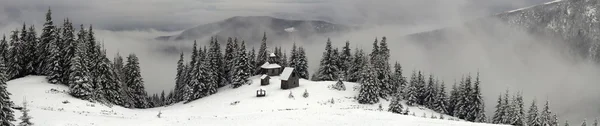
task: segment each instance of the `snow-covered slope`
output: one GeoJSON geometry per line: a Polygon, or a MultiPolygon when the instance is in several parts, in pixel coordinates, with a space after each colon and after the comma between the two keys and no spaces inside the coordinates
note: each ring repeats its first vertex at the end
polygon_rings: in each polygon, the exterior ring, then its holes
{"type": "MultiPolygon", "coordinates": [[[[351,98],[358,92],[351,90],[356,83],[346,83],[347,91],[341,91],[330,90],[326,87],[336,82],[314,82],[300,79],[300,87],[289,90],[280,90],[278,77],[271,78],[271,85],[265,86],[260,86],[260,81],[257,77],[253,77],[253,84],[243,86],[237,89],[221,88],[217,94],[185,104],[180,103],[169,106],[149,109],[129,109],[116,106],[111,107],[104,105],[76,99],[67,94],[68,87],[60,85],[48,84],[43,76],[30,76],[13,80],[8,82],[8,89],[11,94],[11,98],[17,105],[21,105],[22,101],[26,97],[34,123],[46,126],[113,126],[117,125],[136,126],[184,126],[207,125],[331,125],[393,125],[416,126],[483,126],[492,124],[483,124],[448,120],[448,116],[444,116],[445,120],[437,119],[430,119],[432,114],[439,118],[440,114],[428,110],[414,107],[409,108],[416,116],[394,114],[386,111],[377,111],[378,105],[361,105],[351,98]],[[267,90],[267,97],[255,97],[256,90],[261,87],[267,90]],[[305,99],[302,95],[305,89],[309,91],[309,97],[305,99]],[[290,90],[295,97],[294,99],[288,98],[290,90]],[[426,114],[428,118],[421,118],[422,114],[426,114]],[[336,102],[329,102],[332,98],[336,102]],[[161,117],[156,116],[161,112],[161,117]]],[[[387,109],[388,101],[382,101],[383,109],[387,109]]],[[[21,116],[20,112],[16,111],[16,116],[21,116]]]]}

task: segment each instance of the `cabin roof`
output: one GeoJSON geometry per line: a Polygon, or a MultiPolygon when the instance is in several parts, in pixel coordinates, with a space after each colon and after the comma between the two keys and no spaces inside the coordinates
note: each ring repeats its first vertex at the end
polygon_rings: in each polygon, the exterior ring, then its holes
{"type": "Polygon", "coordinates": [[[268,77],[269,76],[265,74],[263,75],[259,78],[264,79],[268,77]]]}
{"type": "Polygon", "coordinates": [[[285,67],[285,68],[281,74],[280,77],[281,80],[288,80],[292,73],[294,69],[294,68],[289,67],[285,67]]]}
{"type": "Polygon", "coordinates": [[[273,53],[270,53],[270,57],[275,57],[277,56],[273,53]]]}
{"type": "Polygon", "coordinates": [[[269,69],[276,68],[281,68],[281,66],[277,64],[271,64],[267,62],[264,63],[266,64],[261,65],[261,68],[269,69]]]}

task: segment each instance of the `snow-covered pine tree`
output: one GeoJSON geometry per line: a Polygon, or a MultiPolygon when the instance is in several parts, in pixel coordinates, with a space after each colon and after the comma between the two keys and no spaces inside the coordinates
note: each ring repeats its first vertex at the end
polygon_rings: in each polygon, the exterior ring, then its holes
{"type": "Polygon", "coordinates": [[[306,98],[310,97],[309,96],[309,94],[306,88],[304,94],[303,92],[303,97],[306,98]]]}
{"type": "Polygon", "coordinates": [[[569,121],[567,119],[564,124],[564,126],[569,126],[569,121]]]}
{"type": "Polygon", "coordinates": [[[345,91],[346,89],[346,87],[342,80],[343,79],[338,79],[337,83],[336,81],[336,84],[333,85],[332,88],[339,91],[345,91]]]}
{"type": "Polygon", "coordinates": [[[420,71],[419,70],[416,77],[415,86],[417,90],[417,104],[421,105],[425,105],[425,99],[427,94],[426,81],[425,81],[423,73],[420,71]]]}
{"type": "Polygon", "coordinates": [[[204,61],[209,63],[208,67],[206,67],[210,69],[210,79],[211,83],[206,83],[207,87],[208,87],[207,90],[208,94],[214,94],[217,92],[217,88],[220,86],[224,86],[224,84],[221,84],[223,76],[223,70],[222,72],[223,65],[222,56],[220,46],[216,37],[215,37],[213,41],[211,42],[210,47],[210,48],[207,53],[207,57],[210,59],[208,61],[204,61]]]}
{"type": "Polygon", "coordinates": [[[485,106],[483,98],[481,93],[480,84],[481,82],[479,78],[479,72],[478,72],[475,80],[473,83],[473,87],[471,91],[471,96],[470,94],[471,100],[470,98],[471,108],[470,113],[473,120],[473,121],[477,122],[481,122],[485,120],[487,120],[485,116],[485,106]]]}
{"type": "Polygon", "coordinates": [[[468,121],[474,121],[475,117],[476,116],[471,113],[470,113],[472,109],[474,106],[471,104],[473,101],[471,97],[472,92],[471,81],[471,76],[467,76],[461,83],[461,88],[458,103],[457,102],[458,110],[458,115],[454,115],[462,119],[464,119],[468,121]]]}
{"type": "MultiPolygon", "coordinates": [[[[255,61],[256,61],[255,67],[256,66],[260,66],[267,62],[268,58],[267,45],[267,41],[266,32],[264,32],[261,44],[260,43],[260,47],[255,61]]],[[[260,73],[260,69],[258,69],[254,72],[257,74],[259,74],[260,73]]]]}
{"type": "Polygon", "coordinates": [[[396,92],[390,88],[393,88],[390,77],[391,75],[391,70],[389,62],[389,55],[390,57],[389,50],[387,45],[387,41],[386,37],[382,37],[379,48],[377,51],[376,60],[374,65],[377,71],[377,77],[380,82],[379,81],[379,86],[381,90],[380,94],[380,97],[385,98],[389,95],[392,95],[392,92],[396,92]]]}
{"type": "Polygon", "coordinates": [[[134,106],[137,108],[147,108],[149,105],[147,99],[146,99],[148,96],[145,90],[142,77],[141,78],[141,73],[139,65],[139,60],[135,54],[130,54],[127,58],[127,64],[125,65],[125,69],[124,73],[128,76],[125,76],[125,81],[127,85],[130,90],[130,95],[132,96],[132,100],[134,100],[134,106]]]}
{"type": "MultiPolygon", "coordinates": [[[[190,64],[188,71],[187,69],[188,74],[186,78],[189,80],[185,80],[186,83],[190,83],[195,79],[197,79],[197,72],[198,62],[199,52],[197,48],[197,43],[195,40],[192,49],[192,53],[191,55],[189,64],[190,64]]],[[[189,85],[193,87],[195,86],[193,85],[189,85]]]]}
{"type": "Polygon", "coordinates": [[[417,87],[418,83],[417,76],[415,71],[413,71],[410,81],[410,83],[406,89],[405,87],[405,92],[406,92],[404,97],[407,101],[406,100],[406,104],[410,106],[414,106],[417,105],[418,100],[417,87]]]}
{"type": "Polygon", "coordinates": [[[182,51],[180,54],[180,58],[177,63],[177,73],[175,79],[175,90],[174,95],[175,101],[182,101],[183,99],[182,97],[184,92],[184,88],[183,90],[184,85],[187,85],[185,81],[186,76],[185,69],[186,69],[184,63],[184,54],[182,51]]]}
{"type": "Polygon", "coordinates": [[[503,124],[503,118],[505,115],[504,110],[503,110],[505,105],[504,104],[502,97],[502,95],[500,95],[498,96],[497,105],[495,107],[494,117],[493,115],[492,119],[492,123],[497,124],[503,124]]]}
{"type": "Polygon", "coordinates": [[[392,81],[390,90],[394,92],[389,92],[393,94],[400,93],[402,97],[404,94],[403,90],[406,86],[406,79],[402,74],[402,68],[401,66],[397,61],[394,66],[394,71],[391,78],[392,81]]]}
{"type": "Polygon", "coordinates": [[[19,39],[19,32],[20,31],[16,30],[12,32],[10,36],[10,48],[8,51],[8,58],[10,59],[5,59],[5,61],[9,61],[7,63],[8,68],[10,68],[8,73],[8,78],[11,79],[20,77],[21,72],[23,68],[22,69],[21,63],[23,59],[24,55],[23,55],[22,51],[26,50],[25,49],[22,42],[19,39]]]}
{"type": "Polygon", "coordinates": [[[67,19],[65,19],[62,30],[61,35],[62,43],[61,47],[58,47],[61,49],[60,53],[63,57],[61,59],[59,64],[61,64],[62,68],[66,68],[63,72],[63,77],[60,81],[60,83],[66,84],[68,85],[69,80],[69,76],[72,71],[68,68],[71,68],[72,64],[71,63],[71,59],[74,58],[77,46],[75,39],[74,31],[75,31],[71,22],[67,19]]]}
{"type": "Polygon", "coordinates": [[[345,74],[343,74],[345,78],[343,79],[347,80],[349,76],[349,70],[352,64],[352,57],[351,53],[350,42],[348,41],[346,41],[345,45],[342,49],[342,50],[340,54],[339,60],[341,61],[340,67],[339,69],[345,74]]]}
{"type": "Polygon", "coordinates": [[[511,124],[512,122],[512,117],[516,116],[513,114],[515,113],[514,110],[513,105],[511,105],[511,103],[509,99],[510,98],[508,89],[507,89],[503,98],[503,110],[502,108],[504,114],[502,118],[501,124],[511,124]]]}
{"type": "Polygon", "coordinates": [[[248,62],[248,58],[246,52],[245,42],[243,41],[240,48],[237,51],[236,57],[234,61],[235,61],[235,65],[232,66],[236,67],[233,69],[234,71],[232,83],[233,88],[237,88],[249,82],[249,78],[251,74],[251,71],[248,70],[251,70],[247,67],[249,66],[248,62]]]}
{"type": "Polygon", "coordinates": [[[344,73],[344,72],[340,70],[341,65],[341,61],[339,57],[340,57],[339,49],[338,48],[334,48],[336,49],[333,49],[330,58],[331,56],[331,62],[333,66],[335,66],[336,69],[337,67],[337,71],[334,72],[334,79],[336,80],[341,77],[344,73]]]}
{"type": "Polygon", "coordinates": [[[1,40],[0,41],[0,59],[4,60],[5,65],[6,65],[8,61],[7,59],[9,59],[8,55],[9,53],[9,47],[8,43],[6,39],[6,35],[3,34],[3,36],[1,40]]]}
{"type": "Polygon", "coordinates": [[[527,118],[527,125],[532,126],[542,126],[540,120],[541,122],[540,118],[538,111],[538,109],[535,98],[532,102],[532,103],[528,111],[527,118]]]}
{"type": "Polygon", "coordinates": [[[93,88],[93,86],[89,79],[89,72],[83,65],[85,54],[85,48],[83,44],[84,43],[78,43],[77,46],[74,57],[71,60],[71,66],[69,70],[70,72],[68,86],[69,84],[69,94],[77,98],[83,99],[86,100],[91,100],[93,88]]]}
{"type": "Polygon", "coordinates": [[[15,121],[13,112],[12,108],[9,107],[13,105],[13,104],[9,97],[10,93],[6,90],[7,86],[6,82],[8,81],[7,74],[7,67],[5,66],[5,62],[3,58],[0,58],[0,124],[4,126],[10,126],[14,125],[10,121],[15,121]]]}
{"type": "Polygon", "coordinates": [[[191,96],[193,93],[194,92],[192,87],[189,86],[189,84],[183,84],[182,91],[181,89],[182,93],[181,92],[182,96],[182,99],[181,100],[185,102],[183,103],[186,103],[192,101],[192,96],[191,96]]]}
{"type": "Polygon", "coordinates": [[[458,87],[456,81],[455,81],[450,92],[450,97],[448,101],[448,105],[446,110],[447,110],[448,113],[447,114],[452,116],[456,116],[454,114],[459,110],[455,109],[457,108],[457,104],[459,99],[459,92],[460,92],[458,87]]]}
{"type": "Polygon", "coordinates": [[[376,76],[376,72],[374,68],[371,64],[367,64],[363,69],[362,74],[362,78],[360,81],[360,90],[358,96],[356,97],[359,103],[362,104],[374,104],[379,102],[379,98],[378,95],[379,91],[379,87],[377,87],[378,83],[376,76]]]}
{"type": "Polygon", "coordinates": [[[44,62],[47,66],[43,68],[38,68],[39,71],[41,69],[47,71],[43,73],[48,74],[47,78],[50,83],[55,84],[60,83],[60,82],[64,75],[63,76],[64,72],[65,69],[61,63],[61,59],[65,56],[61,55],[62,39],[59,34],[61,30],[58,29],[60,28],[55,28],[53,31],[51,36],[54,36],[52,40],[46,45],[46,50],[48,54],[42,54],[45,55],[40,57],[46,57],[44,62]]]}
{"type": "Polygon", "coordinates": [[[159,102],[160,104],[160,106],[164,106],[166,102],[164,101],[166,101],[166,97],[164,91],[164,89],[161,93],[159,102]]]}
{"type": "Polygon", "coordinates": [[[25,56],[25,74],[23,74],[23,76],[30,75],[28,74],[40,75],[39,73],[35,73],[35,69],[38,62],[36,58],[37,56],[38,58],[38,54],[35,53],[37,49],[36,50],[37,45],[39,42],[35,28],[32,24],[28,29],[26,33],[25,39],[24,43],[26,47],[26,51],[23,52],[25,56]]]}
{"type": "Polygon", "coordinates": [[[434,109],[436,105],[435,105],[437,102],[436,93],[434,93],[438,91],[434,90],[437,88],[434,86],[435,82],[434,83],[433,75],[430,75],[428,81],[426,82],[428,82],[426,86],[424,102],[424,106],[430,109],[434,109]]]}
{"type": "Polygon", "coordinates": [[[363,66],[364,66],[368,63],[366,60],[365,54],[363,50],[361,49],[356,48],[354,53],[354,57],[352,63],[351,63],[353,66],[349,68],[348,72],[349,74],[347,77],[347,81],[352,82],[358,82],[362,76],[361,74],[363,66]]]}
{"type": "MultiPolygon", "coordinates": [[[[283,65],[283,60],[282,62],[283,58],[282,57],[283,55],[281,47],[279,47],[274,50],[276,50],[275,52],[276,56],[275,60],[276,58],[276,63],[281,65],[282,63],[283,65]]],[[[283,67],[285,67],[284,65],[283,67]]]]}
{"type": "Polygon", "coordinates": [[[542,110],[540,114],[540,121],[542,126],[552,125],[553,120],[552,113],[550,110],[549,106],[549,102],[547,99],[542,110]]]}
{"type": "Polygon", "coordinates": [[[248,52],[248,55],[249,67],[251,71],[250,70],[251,74],[252,75],[257,75],[255,71],[257,70],[255,69],[259,67],[256,66],[256,52],[254,46],[251,51],[248,52]]]}
{"type": "Polygon", "coordinates": [[[55,31],[57,30],[53,23],[51,15],[52,14],[50,8],[49,8],[46,14],[46,21],[43,26],[42,32],[40,38],[40,42],[36,46],[36,50],[35,55],[36,53],[38,57],[34,60],[38,62],[35,67],[35,72],[44,75],[50,75],[49,71],[50,72],[51,68],[48,67],[51,62],[47,62],[48,60],[46,59],[52,59],[49,57],[52,57],[53,53],[58,53],[56,52],[50,52],[51,49],[49,45],[52,43],[56,43],[55,40],[58,39],[57,36],[59,31],[55,31]]]}
{"type": "Polygon", "coordinates": [[[598,124],[598,118],[595,118],[593,123],[592,126],[598,126],[599,122],[598,124]]]}
{"type": "Polygon", "coordinates": [[[309,70],[307,55],[306,57],[305,49],[303,47],[299,47],[298,52],[298,59],[299,61],[297,62],[298,67],[295,67],[298,69],[294,69],[298,72],[299,77],[305,79],[309,79],[309,75],[308,68],[309,70]]]}
{"type": "Polygon", "coordinates": [[[313,80],[322,81],[331,81],[335,80],[336,76],[336,72],[338,71],[338,68],[336,67],[333,55],[334,54],[331,43],[331,39],[330,41],[329,37],[326,43],[325,50],[321,59],[319,68],[316,74],[314,75],[319,75],[312,78],[313,80]]]}
{"type": "Polygon", "coordinates": [[[388,111],[394,113],[400,114],[403,113],[404,109],[404,107],[401,102],[402,100],[402,98],[400,94],[397,94],[393,96],[392,101],[389,106],[388,111]]]}
{"type": "MultiPolygon", "coordinates": [[[[121,94],[120,91],[122,87],[121,81],[116,72],[115,72],[110,60],[108,58],[105,53],[105,51],[102,51],[99,58],[101,62],[97,65],[99,67],[97,67],[99,74],[97,77],[98,81],[98,85],[100,85],[103,96],[107,101],[107,102],[118,105],[123,105],[123,99],[121,94]]],[[[100,89],[95,89],[98,90],[100,89]]]]}
{"type": "Polygon", "coordinates": [[[290,68],[291,67],[297,69],[299,68],[297,68],[298,66],[298,60],[299,62],[298,56],[298,52],[299,52],[297,48],[296,43],[293,43],[293,44],[289,60],[288,64],[290,68]]]}
{"type": "MultiPolygon", "coordinates": [[[[29,111],[30,111],[28,108],[27,104],[27,100],[24,99],[23,102],[23,107],[21,111],[22,111],[22,116],[18,118],[21,120],[21,121],[18,126],[31,126],[34,124],[31,121],[32,117],[29,115],[29,111]]],[[[5,126],[11,126],[12,124],[8,125],[5,126]]],[[[4,124],[2,125],[4,126],[4,124]]]]}
{"type": "Polygon", "coordinates": [[[287,54],[284,50],[282,57],[281,56],[281,61],[280,65],[283,67],[288,67],[289,66],[288,57],[287,59],[287,54]]]}
{"type": "Polygon", "coordinates": [[[231,37],[230,36],[227,40],[226,46],[225,47],[224,60],[225,64],[223,66],[224,73],[223,77],[225,82],[223,83],[228,83],[226,84],[232,83],[233,78],[236,71],[233,69],[236,69],[237,61],[235,61],[236,55],[237,50],[235,46],[236,45],[231,37]]]}
{"type": "Polygon", "coordinates": [[[525,113],[524,109],[524,105],[521,93],[519,91],[513,98],[512,105],[511,103],[513,114],[510,116],[512,117],[511,121],[511,125],[518,125],[516,126],[526,125],[525,113]]]}
{"type": "Polygon", "coordinates": [[[583,122],[582,122],[581,126],[587,126],[587,119],[584,118],[583,122]]]}
{"type": "Polygon", "coordinates": [[[448,102],[448,98],[446,90],[445,92],[446,88],[444,82],[442,82],[439,88],[437,93],[438,101],[437,106],[433,109],[436,111],[443,114],[448,114],[447,108],[448,102]]]}
{"type": "Polygon", "coordinates": [[[375,38],[375,40],[373,44],[373,48],[370,55],[368,56],[370,56],[370,60],[369,60],[371,64],[375,64],[375,63],[377,60],[379,52],[378,38],[375,38]]]}

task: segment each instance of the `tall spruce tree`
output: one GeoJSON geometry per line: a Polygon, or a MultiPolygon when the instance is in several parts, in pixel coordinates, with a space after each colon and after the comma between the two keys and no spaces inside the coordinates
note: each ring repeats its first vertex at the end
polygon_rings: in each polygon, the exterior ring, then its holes
{"type": "Polygon", "coordinates": [[[93,85],[90,81],[89,72],[83,65],[85,65],[83,63],[85,59],[85,47],[83,43],[79,43],[75,52],[73,59],[71,59],[71,66],[69,70],[70,71],[69,80],[69,93],[74,97],[86,100],[91,100],[92,93],[93,89],[93,85]]]}
{"type": "MultiPolygon", "coordinates": [[[[332,81],[336,79],[337,77],[336,72],[338,72],[338,69],[335,63],[334,59],[334,51],[332,48],[331,41],[329,38],[326,43],[325,50],[323,53],[323,57],[321,59],[319,68],[316,74],[313,75],[313,80],[322,81],[332,81]]],[[[378,86],[378,84],[379,83],[374,83],[372,84],[377,84],[376,86],[378,86]]],[[[374,67],[373,70],[375,70],[374,67]]]]}
{"type": "Polygon", "coordinates": [[[390,57],[389,50],[387,45],[387,41],[386,37],[382,37],[379,48],[376,53],[375,57],[376,61],[371,61],[377,63],[373,65],[375,65],[377,72],[377,77],[380,82],[379,81],[380,86],[379,84],[380,89],[382,89],[380,93],[380,97],[385,98],[393,92],[395,92],[391,89],[394,87],[391,82],[390,76],[391,74],[391,70],[389,62],[389,55],[390,57]]]}
{"type": "Polygon", "coordinates": [[[487,120],[485,116],[485,106],[483,98],[481,93],[480,84],[481,82],[479,76],[479,72],[478,72],[475,80],[473,83],[473,87],[471,91],[472,91],[470,96],[471,98],[471,106],[470,113],[473,120],[473,121],[477,122],[481,122],[485,120],[487,120]]]}
{"type": "Polygon", "coordinates": [[[350,75],[348,75],[347,80],[347,81],[352,82],[358,82],[362,76],[361,74],[363,66],[364,66],[368,63],[367,60],[367,59],[363,50],[357,48],[354,53],[354,57],[352,63],[353,66],[348,70],[350,75]]]}
{"type": "Polygon", "coordinates": [[[44,24],[40,38],[40,42],[36,46],[36,53],[38,57],[35,57],[37,62],[35,65],[35,72],[44,75],[50,75],[50,71],[49,67],[48,67],[51,62],[46,62],[52,57],[51,55],[58,53],[56,52],[51,52],[51,46],[50,48],[51,43],[56,43],[58,42],[54,42],[57,38],[58,32],[56,28],[53,23],[51,15],[52,15],[51,11],[49,8],[46,14],[46,21],[44,24]]]}
{"type": "Polygon", "coordinates": [[[22,52],[25,51],[24,45],[19,39],[19,32],[20,31],[16,30],[11,33],[10,38],[10,46],[8,59],[6,59],[8,68],[10,68],[9,71],[8,78],[11,79],[20,77],[21,73],[22,69],[23,70],[22,64],[24,56],[22,52]]]}
{"type": "Polygon", "coordinates": [[[40,73],[36,73],[35,69],[38,62],[36,58],[37,56],[38,58],[38,54],[35,53],[37,49],[36,48],[39,42],[39,40],[37,36],[37,33],[34,26],[32,25],[31,25],[26,32],[25,38],[21,38],[24,40],[25,47],[27,51],[25,51],[23,52],[25,56],[25,66],[24,64],[25,71],[23,75],[24,76],[31,74],[37,75],[41,75],[40,73]]]}
{"type": "Polygon", "coordinates": [[[448,104],[448,98],[446,90],[445,84],[442,82],[438,90],[437,95],[438,99],[438,103],[436,107],[433,109],[440,113],[447,114],[448,114],[447,108],[448,104]]]}
{"type": "Polygon", "coordinates": [[[495,107],[494,117],[493,115],[492,119],[492,123],[497,124],[502,124],[503,122],[502,120],[505,115],[504,110],[503,110],[505,105],[504,104],[502,97],[502,95],[500,95],[498,96],[497,105],[495,107]]]}
{"type": "Polygon", "coordinates": [[[418,104],[418,91],[417,87],[418,83],[417,76],[415,71],[414,70],[411,76],[410,83],[406,89],[405,87],[406,92],[404,97],[407,101],[406,100],[406,104],[410,106],[414,106],[418,104]]]}
{"type": "Polygon", "coordinates": [[[237,38],[235,44],[231,37],[230,37],[227,39],[227,43],[225,48],[224,61],[225,62],[224,67],[224,79],[225,83],[231,83],[233,79],[234,75],[236,71],[234,70],[236,66],[234,65],[237,65],[235,59],[237,57],[236,52],[238,51],[236,47],[235,46],[237,42],[237,38]]]}
{"type": "Polygon", "coordinates": [[[235,68],[233,69],[234,71],[232,84],[233,88],[237,88],[247,83],[248,83],[251,72],[248,70],[250,70],[248,67],[248,58],[246,54],[245,43],[246,42],[242,42],[240,49],[237,52],[237,57],[235,60],[235,68]]]}
{"type": "Polygon", "coordinates": [[[105,51],[101,51],[100,54],[99,58],[101,62],[97,65],[98,72],[99,72],[97,77],[98,81],[99,88],[103,96],[107,101],[107,102],[118,105],[123,105],[123,99],[121,94],[120,91],[122,87],[121,81],[114,69],[112,65],[110,60],[108,58],[105,53],[105,51]]]}
{"type": "Polygon", "coordinates": [[[512,119],[511,120],[511,125],[516,125],[520,126],[522,125],[526,125],[525,113],[524,109],[524,105],[522,96],[520,92],[518,92],[513,98],[512,105],[511,103],[513,114],[511,114],[512,119]]]}
{"type": "Polygon", "coordinates": [[[295,70],[298,72],[299,77],[305,79],[309,79],[309,75],[308,68],[309,70],[307,55],[306,57],[305,49],[303,47],[299,47],[298,52],[298,59],[299,61],[297,62],[298,68],[297,66],[295,70]]]}
{"type": "Polygon", "coordinates": [[[64,69],[61,61],[64,57],[65,56],[61,55],[62,39],[59,33],[62,30],[58,30],[56,27],[54,31],[51,36],[54,36],[52,40],[47,44],[47,48],[46,50],[48,54],[42,57],[47,57],[44,62],[46,66],[42,68],[37,68],[40,69],[46,70],[47,78],[50,83],[55,84],[60,83],[63,76],[65,68],[64,69]]]}
{"type": "Polygon", "coordinates": [[[550,110],[549,106],[549,102],[547,99],[542,110],[540,114],[540,121],[542,126],[545,126],[552,125],[553,123],[552,119],[553,121],[552,112],[550,110]]]}
{"type": "Polygon", "coordinates": [[[220,86],[224,86],[224,84],[221,84],[223,77],[222,69],[223,64],[221,51],[220,46],[215,36],[215,38],[210,45],[210,49],[208,51],[207,57],[208,56],[210,60],[204,62],[209,62],[209,64],[208,69],[209,67],[211,72],[210,77],[211,83],[207,83],[207,87],[208,87],[207,91],[209,94],[213,94],[217,92],[217,88],[220,86]]]}
{"type": "Polygon", "coordinates": [[[124,72],[126,76],[125,77],[125,81],[127,85],[127,87],[130,89],[129,93],[132,98],[135,107],[138,108],[146,108],[150,105],[149,104],[147,100],[148,95],[147,94],[144,87],[144,81],[142,80],[141,73],[139,65],[139,60],[135,54],[130,54],[127,58],[127,64],[125,65],[124,72]]]}
{"type": "Polygon", "coordinates": [[[77,45],[75,41],[75,36],[74,31],[75,31],[71,22],[67,19],[66,18],[63,24],[63,28],[61,34],[62,43],[61,47],[58,47],[61,49],[60,53],[63,57],[61,59],[59,64],[61,64],[62,68],[66,68],[67,69],[63,71],[63,75],[64,75],[60,82],[64,84],[68,84],[69,79],[69,75],[70,75],[72,71],[67,68],[71,68],[72,64],[71,63],[71,59],[75,57],[75,53],[76,51],[77,45]]]}
{"type": "Polygon", "coordinates": [[[180,54],[180,58],[177,63],[177,71],[175,79],[176,86],[175,87],[175,101],[180,101],[184,100],[182,96],[183,96],[184,90],[184,85],[187,85],[186,81],[185,83],[186,74],[184,62],[184,54],[182,51],[180,54]]]}
{"type": "Polygon", "coordinates": [[[6,35],[3,34],[3,36],[1,40],[0,41],[0,60],[1,58],[4,62],[6,66],[9,58],[10,60],[8,53],[9,55],[9,47],[8,43],[6,39],[6,35]]]}
{"type": "MultiPolygon", "coordinates": [[[[255,61],[256,61],[255,67],[256,66],[260,66],[264,64],[264,63],[268,61],[267,42],[266,32],[264,32],[261,44],[255,61]]],[[[261,73],[259,68],[254,72],[257,74],[261,73]]]]}
{"type": "Polygon", "coordinates": [[[435,104],[437,103],[436,91],[436,87],[434,86],[435,82],[434,83],[433,75],[430,75],[428,81],[425,92],[424,99],[424,106],[428,108],[433,109],[435,108],[435,104]]]}
{"type": "Polygon", "coordinates": [[[379,87],[377,87],[378,83],[376,76],[375,77],[376,72],[371,64],[367,64],[363,69],[362,76],[363,76],[360,82],[360,90],[357,99],[360,104],[374,104],[379,102],[379,98],[378,95],[379,91],[379,87]]]}
{"type": "Polygon", "coordinates": [[[345,78],[343,79],[348,80],[349,74],[349,70],[352,64],[352,54],[350,46],[350,42],[348,41],[346,41],[345,45],[342,49],[342,51],[340,54],[339,60],[341,61],[339,70],[342,72],[345,78]]]}
{"type": "Polygon", "coordinates": [[[538,106],[537,108],[536,100],[533,100],[531,105],[527,113],[528,113],[527,118],[527,125],[532,126],[542,126],[542,125],[538,111],[538,106]]]}
{"type": "Polygon", "coordinates": [[[450,92],[450,97],[448,101],[448,104],[447,109],[448,115],[455,116],[454,114],[457,112],[456,107],[457,109],[457,105],[459,98],[459,89],[456,82],[455,81],[452,87],[452,90],[450,92]]]}
{"type": "Polygon", "coordinates": [[[257,75],[255,71],[257,70],[255,69],[259,67],[257,66],[256,65],[256,52],[254,46],[251,51],[248,52],[248,56],[249,66],[251,69],[251,75],[257,75]]]}
{"type": "Polygon", "coordinates": [[[397,61],[394,66],[394,73],[391,75],[394,77],[391,77],[392,81],[390,89],[392,94],[396,94],[397,93],[402,94],[401,96],[405,96],[403,94],[404,94],[403,90],[406,86],[407,82],[406,83],[406,78],[403,76],[402,71],[402,67],[397,61]]]}
{"type": "Polygon", "coordinates": [[[5,66],[5,62],[3,58],[0,58],[0,124],[4,126],[10,126],[14,125],[10,121],[15,121],[13,111],[11,107],[13,104],[11,100],[10,99],[9,95],[12,95],[6,90],[7,86],[6,82],[8,81],[7,74],[7,67],[5,66]]]}

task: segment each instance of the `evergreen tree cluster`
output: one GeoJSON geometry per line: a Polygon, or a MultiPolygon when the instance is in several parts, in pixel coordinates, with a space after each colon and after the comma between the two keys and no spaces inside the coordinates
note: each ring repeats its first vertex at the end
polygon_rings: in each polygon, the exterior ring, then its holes
{"type": "Polygon", "coordinates": [[[521,126],[527,125],[532,126],[558,126],[559,124],[558,120],[557,115],[552,113],[549,107],[549,101],[546,101],[540,113],[539,111],[536,100],[533,100],[527,112],[525,107],[524,109],[523,97],[520,93],[516,93],[514,96],[510,97],[508,89],[504,95],[499,95],[495,109],[494,115],[491,119],[491,123],[498,124],[507,124],[521,126]]]}
{"type": "Polygon", "coordinates": [[[13,79],[30,75],[38,75],[47,76],[48,82],[55,84],[63,84],[69,87],[69,94],[80,99],[88,100],[105,104],[110,104],[121,105],[127,107],[146,108],[145,102],[146,92],[143,87],[143,82],[140,73],[139,62],[136,56],[133,54],[128,57],[127,64],[124,65],[121,57],[115,58],[120,60],[110,61],[103,46],[97,42],[93,28],[91,24],[87,29],[81,24],[79,30],[76,34],[71,20],[65,19],[62,26],[57,26],[53,23],[51,10],[49,9],[46,15],[46,21],[39,37],[33,25],[28,27],[25,23],[20,30],[16,30],[12,32],[8,39],[4,35],[0,43],[0,59],[7,67],[3,68],[3,72],[7,72],[3,76],[6,80],[13,79]],[[129,105],[129,101],[137,102],[129,105]]]}

